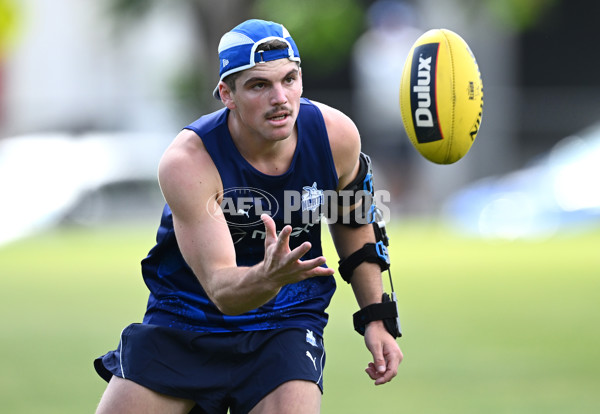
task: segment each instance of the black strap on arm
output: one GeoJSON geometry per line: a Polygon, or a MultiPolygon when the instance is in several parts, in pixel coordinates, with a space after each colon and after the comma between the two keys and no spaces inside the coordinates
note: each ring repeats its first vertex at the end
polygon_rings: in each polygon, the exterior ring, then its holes
{"type": "Polygon", "coordinates": [[[354,329],[360,334],[365,335],[366,325],[371,322],[377,320],[382,320],[387,331],[395,338],[401,337],[402,335],[399,320],[397,304],[396,298],[391,299],[387,293],[384,293],[382,299],[382,303],[378,303],[369,305],[357,312],[353,314],[354,329]]]}
{"type": "Polygon", "coordinates": [[[382,272],[389,269],[390,263],[388,251],[383,241],[381,240],[376,243],[367,243],[360,249],[356,251],[346,258],[339,261],[339,272],[343,279],[348,283],[350,283],[355,268],[363,262],[377,263],[380,267],[382,272]]]}

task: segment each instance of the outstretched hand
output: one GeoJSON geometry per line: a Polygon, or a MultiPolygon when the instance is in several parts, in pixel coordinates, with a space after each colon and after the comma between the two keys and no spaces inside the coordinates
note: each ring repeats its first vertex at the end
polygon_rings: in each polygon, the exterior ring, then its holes
{"type": "Polygon", "coordinates": [[[289,244],[292,231],[292,226],[286,225],[277,236],[275,221],[266,214],[262,214],[261,219],[264,224],[266,233],[265,244],[264,269],[269,276],[277,281],[280,286],[293,283],[313,277],[318,276],[330,276],[334,274],[334,269],[321,267],[327,260],[322,256],[306,260],[300,260],[312,247],[310,242],[305,242],[291,251],[289,244]]]}

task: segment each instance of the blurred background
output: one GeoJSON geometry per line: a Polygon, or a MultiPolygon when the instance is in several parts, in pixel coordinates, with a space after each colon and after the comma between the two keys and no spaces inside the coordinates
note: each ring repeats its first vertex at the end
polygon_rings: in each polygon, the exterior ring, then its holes
{"type": "Polygon", "coordinates": [[[92,222],[109,213],[142,217],[141,211],[152,212],[148,202],[162,203],[155,184],[156,163],[165,147],[184,125],[222,105],[209,95],[217,80],[216,48],[221,34],[250,16],[282,21],[301,45],[306,97],[333,105],[354,118],[363,135],[363,149],[375,159],[377,187],[392,192],[391,210],[400,217],[440,214],[470,232],[498,235],[503,232],[488,221],[520,220],[518,234],[504,234],[512,238],[551,231],[574,216],[596,219],[600,202],[596,184],[599,130],[594,130],[600,111],[599,57],[591,49],[596,36],[592,19],[600,6],[584,0],[521,0],[377,1],[357,0],[285,2],[272,0],[204,1],[102,0],[91,4],[68,0],[0,0],[0,186],[13,202],[2,204],[0,214],[5,220],[0,243],[61,221],[92,222]],[[464,36],[478,59],[485,87],[483,124],[476,143],[468,157],[449,167],[430,164],[421,158],[407,141],[399,114],[398,85],[407,50],[421,33],[435,27],[449,28],[464,36]],[[504,176],[524,169],[528,171],[508,183],[504,176]],[[579,167],[574,167],[589,151],[595,154],[579,167]],[[539,211],[549,221],[546,226],[534,217],[539,211]],[[576,182],[580,191],[563,185],[576,182]],[[118,212],[107,206],[119,202],[118,212]]]}
{"type": "MultiPolygon", "coordinates": [[[[432,234],[431,222],[451,235],[422,243],[459,244],[506,247],[510,241],[520,252],[538,242],[539,254],[522,262],[545,261],[550,251],[543,243],[559,243],[558,250],[577,245],[560,239],[597,231],[600,215],[600,56],[594,50],[599,37],[595,27],[600,3],[587,0],[378,0],[294,1],[266,0],[99,0],[92,2],[73,0],[0,0],[0,280],[5,301],[2,318],[6,321],[4,358],[29,340],[43,343],[48,337],[31,314],[31,330],[39,334],[23,338],[22,319],[8,317],[34,305],[21,299],[31,296],[30,288],[47,275],[62,274],[61,282],[40,284],[63,295],[48,305],[43,288],[39,293],[43,310],[62,305],[69,316],[76,304],[63,288],[73,282],[64,276],[75,269],[79,282],[98,255],[114,265],[134,264],[124,278],[87,282],[80,289],[100,292],[125,283],[132,307],[123,310],[108,297],[81,302],[97,305],[76,322],[104,324],[101,311],[113,308],[119,324],[142,314],[145,292],[136,265],[150,247],[163,203],[156,179],[156,167],[161,154],[181,128],[197,118],[222,106],[210,95],[218,79],[217,46],[221,35],[248,17],[283,22],[298,44],[303,61],[304,96],[338,108],[354,119],[362,133],[364,150],[375,160],[375,187],[392,192],[390,228],[399,234],[399,245],[410,249],[410,239],[432,234]],[[399,80],[408,50],[420,34],[434,27],[454,30],[468,42],[478,61],[484,84],[483,124],[471,152],[457,164],[442,167],[423,160],[411,146],[403,131],[398,101],[399,80]],[[108,256],[95,243],[99,230],[110,231],[129,243],[108,256]]],[[[583,291],[598,293],[598,237],[586,236],[585,247],[576,250],[585,256],[577,263],[588,277],[583,291]]],[[[16,391],[2,396],[14,412],[19,412],[18,394],[34,383],[16,367],[0,374],[5,389],[16,391]]],[[[93,344],[85,348],[84,362],[114,345],[121,327],[113,325],[93,330],[93,344]]],[[[39,403],[40,412],[67,412],[64,401],[71,398],[61,390],[39,403]]],[[[81,373],[95,386],[84,407],[93,407],[103,387],[92,371],[90,362],[81,373]]],[[[411,412],[470,412],[457,405],[455,410],[431,409],[411,412]]],[[[413,260],[429,260],[421,251],[414,251],[413,260]]],[[[595,316],[599,308],[589,305],[584,312],[595,316]]],[[[534,412],[507,409],[501,412],[534,412]]],[[[575,259],[560,255],[567,263],[575,259]]],[[[35,389],[48,387],[43,381],[35,389]]]]}

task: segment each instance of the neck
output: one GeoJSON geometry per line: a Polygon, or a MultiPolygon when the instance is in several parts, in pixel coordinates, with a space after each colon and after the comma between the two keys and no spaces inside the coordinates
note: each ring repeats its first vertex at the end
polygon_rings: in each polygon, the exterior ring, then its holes
{"type": "Polygon", "coordinates": [[[295,151],[297,143],[297,131],[294,127],[292,134],[284,138],[276,139],[270,139],[263,136],[250,130],[240,127],[240,123],[236,122],[234,113],[230,111],[228,125],[233,142],[240,153],[252,166],[264,174],[273,175],[279,175],[285,173],[290,167],[295,151]]]}

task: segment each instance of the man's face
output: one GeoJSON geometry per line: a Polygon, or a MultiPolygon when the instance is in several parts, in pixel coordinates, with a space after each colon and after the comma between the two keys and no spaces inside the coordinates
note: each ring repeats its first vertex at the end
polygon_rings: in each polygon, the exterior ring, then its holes
{"type": "Polygon", "coordinates": [[[249,134],[273,141],[282,140],[289,137],[293,132],[299,109],[302,90],[302,83],[301,74],[298,64],[287,59],[281,59],[258,64],[250,69],[243,71],[236,81],[236,91],[229,96],[230,100],[224,102],[228,107],[235,111],[236,119],[239,123],[238,127],[242,128],[242,134],[249,134]]]}

